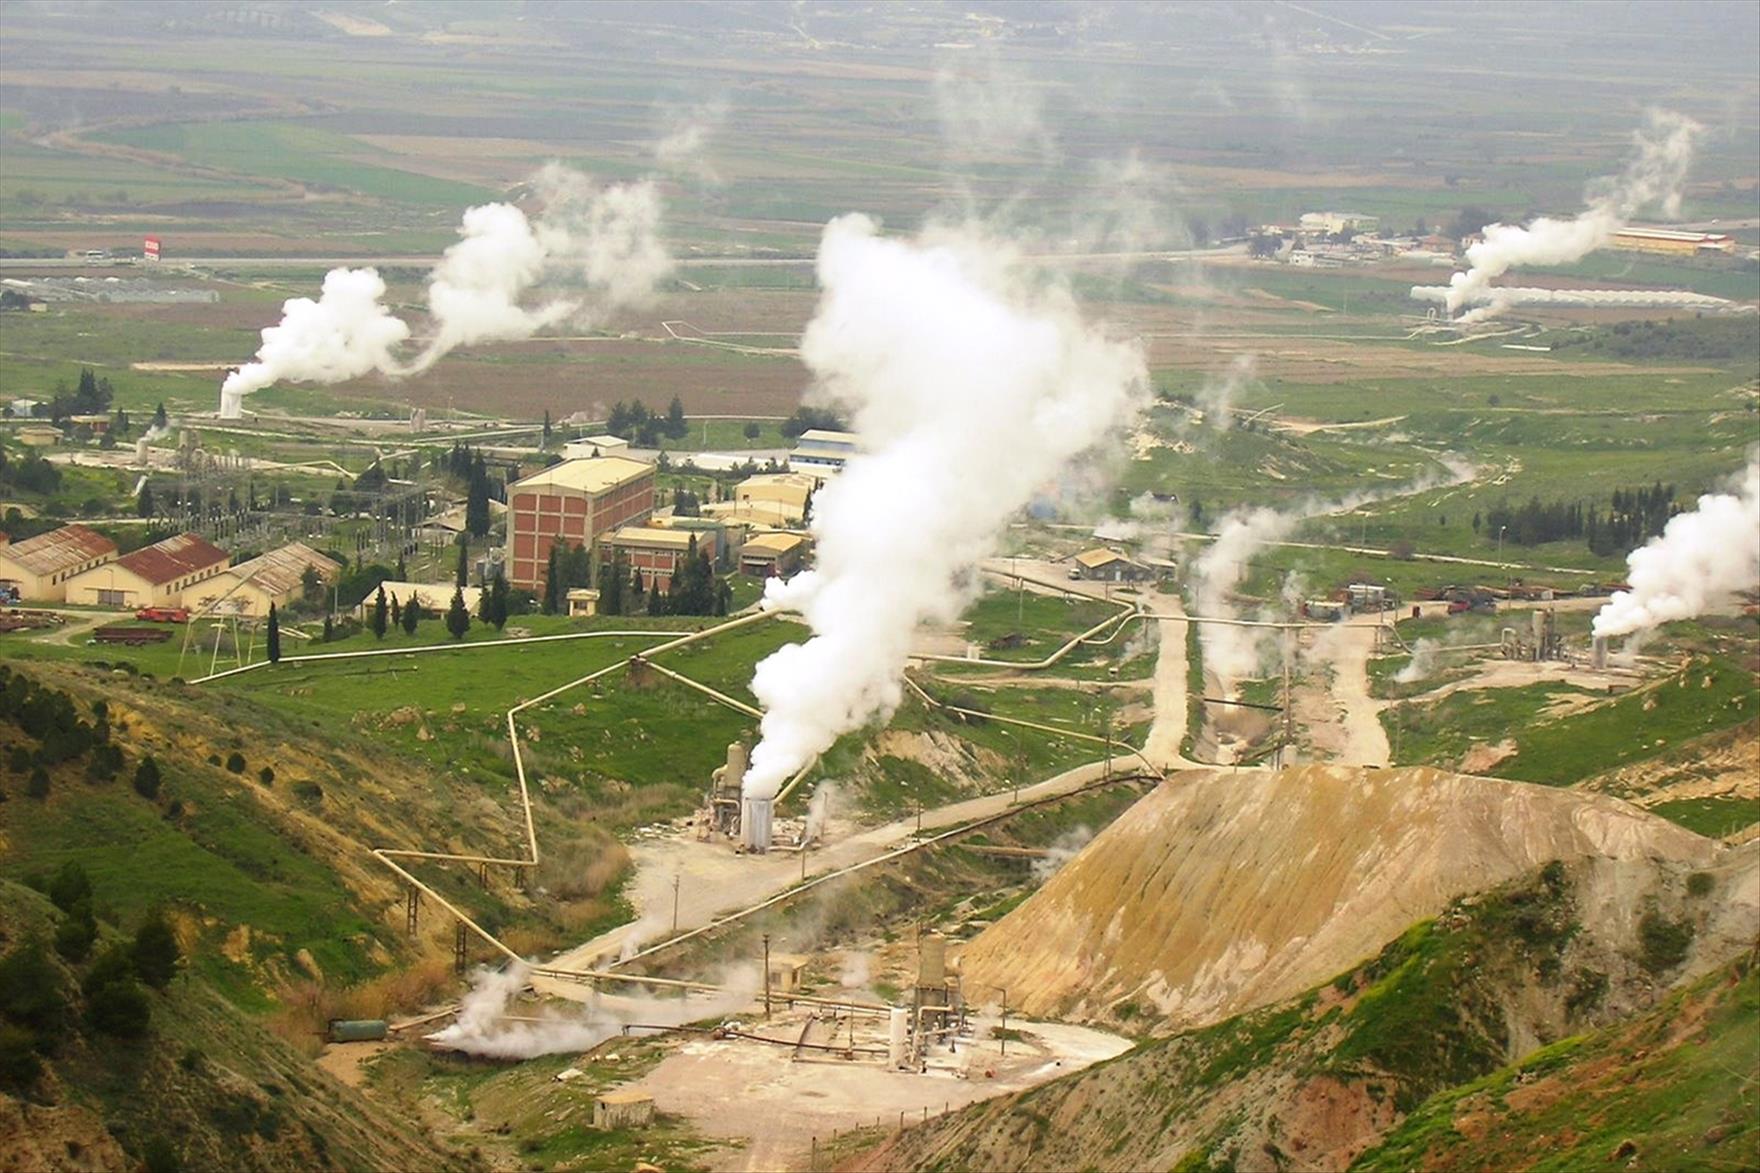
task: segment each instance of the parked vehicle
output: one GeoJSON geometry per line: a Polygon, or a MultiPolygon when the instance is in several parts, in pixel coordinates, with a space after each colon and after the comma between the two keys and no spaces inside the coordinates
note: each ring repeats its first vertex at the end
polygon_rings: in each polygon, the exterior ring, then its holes
{"type": "Polygon", "coordinates": [[[146,607],[137,611],[135,615],[136,620],[151,622],[176,623],[187,623],[191,615],[187,609],[179,607],[175,608],[161,607],[146,607]]]}

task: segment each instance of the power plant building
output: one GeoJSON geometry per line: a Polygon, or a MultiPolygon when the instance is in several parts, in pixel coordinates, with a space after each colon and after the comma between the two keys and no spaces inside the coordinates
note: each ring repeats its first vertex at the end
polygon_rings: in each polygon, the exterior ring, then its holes
{"type": "MultiPolygon", "coordinates": [[[[66,601],[71,603],[129,608],[184,605],[186,594],[229,569],[230,555],[194,533],[185,532],[120,557],[72,577],[67,583],[66,601]]],[[[202,594],[214,594],[211,588],[202,594]]]]}
{"type": "Polygon", "coordinates": [[[739,569],[741,573],[755,577],[788,577],[801,570],[808,547],[807,539],[803,535],[779,532],[756,535],[742,545],[739,554],[739,569]]]}
{"type": "Polygon", "coordinates": [[[68,581],[81,573],[102,565],[116,557],[118,548],[110,539],[83,525],[74,524],[0,547],[0,584],[13,588],[21,599],[44,602],[67,602],[68,581]]]}
{"type": "Polygon", "coordinates": [[[234,566],[214,579],[211,586],[194,599],[186,598],[185,606],[212,610],[219,614],[258,618],[265,617],[271,605],[283,609],[302,598],[306,571],[312,569],[323,584],[333,583],[343,570],[339,563],[296,541],[234,566]]]}
{"type": "Polygon", "coordinates": [[[640,576],[644,590],[665,589],[676,575],[680,573],[691,555],[693,542],[697,556],[706,555],[713,565],[719,554],[717,529],[698,530],[649,526],[626,526],[612,532],[600,543],[600,565],[607,568],[617,554],[622,554],[631,573],[640,576]]]}
{"type": "Polygon", "coordinates": [[[509,486],[508,580],[515,589],[541,590],[551,547],[560,541],[567,547],[592,548],[601,535],[650,517],[655,505],[655,466],[626,457],[603,456],[564,461],[509,486]]]}
{"type": "Polygon", "coordinates": [[[1360,213],[1328,211],[1303,213],[1300,217],[1299,226],[1303,233],[1321,233],[1332,235],[1345,231],[1358,232],[1376,232],[1380,225],[1379,217],[1360,213]]]}

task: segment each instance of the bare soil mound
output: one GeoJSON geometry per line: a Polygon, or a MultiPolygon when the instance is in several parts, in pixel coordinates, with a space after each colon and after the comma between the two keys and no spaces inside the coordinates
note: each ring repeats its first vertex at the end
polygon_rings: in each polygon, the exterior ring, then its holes
{"type": "Polygon", "coordinates": [[[1029,1014],[1073,1018],[1159,1016],[1170,1030],[1203,1025],[1294,995],[1355,965],[1417,921],[1436,916],[1455,898],[1487,889],[1554,859],[1671,860],[1694,867],[1711,865],[1723,851],[1717,844],[1609,796],[1457,775],[1427,768],[1386,769],[1304,766],[1278,772],[1206,771],[1179,773],[1126,812],[1032,897],[965,947],[961,962],[966,988],[1007,987],[1010,1005],[1029,1014]]]}

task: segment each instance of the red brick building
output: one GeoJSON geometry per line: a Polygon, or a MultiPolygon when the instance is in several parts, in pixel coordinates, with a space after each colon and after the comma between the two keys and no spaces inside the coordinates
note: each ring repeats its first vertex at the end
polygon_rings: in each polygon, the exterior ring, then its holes
{"type": "Polygon", "coordinates": [[[508,544],[506,561],[510,586],[534,591],[542,588],[550,549],[557,541],[591,550],[598,537],[623,525],[643,521],[652,513],[655,501],[655,468],[648,463],[621,457],[603,457],[565,461],[508,486],[508,544]]]}
{"type": "Polygon", "coordinates": [[[630,570],[641,576],[644,590],[665,589],[684,566],[694,538],[698,555],[707,555],[712,565],[719,555],[716,541],[717,531],[712,529],[702,531],[641,526],[628,526],[616,530],[604,539],[601,549],[601,568],[609,567],[617,553],[622,553],[630,570]]]}

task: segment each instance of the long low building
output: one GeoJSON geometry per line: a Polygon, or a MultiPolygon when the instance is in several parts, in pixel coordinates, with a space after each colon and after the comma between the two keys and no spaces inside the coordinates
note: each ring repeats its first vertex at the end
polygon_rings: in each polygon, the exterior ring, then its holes
{"type": "Polygon", "coordinates": [[[114,542],[86,526],[74,524],[0,547],[0,583],[16,590],[21,599],[36,602],[67,602],[67,584],[71,578],[115,559],[118,549],[114,542]]]}
{"type": "MultiPolygon", "coordinates": [[[[400,609],[406,607],[412,598],[419,598],[423,610],[430,615],[443,615],[449,609],[455,591],[462,590],[466,607],[471,615],[476,616],[483,588],[467,586],[459,589],[453,581],[419,583],[387,580],[380,584],[389,603],[395,599],[400,609]]],[[[369,617],[376,602],[377,590],[368,593],[356,611],[363,619],[369,617]]]]}
{"type": "Polygon", "coordinates": [[[185,594],[227,570],[231,556],[195,533],[183,533],[133,552],[74,576],[67,583],[67,602],[126,608],[184,605],[185,594]]]}
{"type": "Polygon", "coordinates": [[[266,616],[271,605],[283,610],[303,596],[307,569],[315,572],[320,582],[327,585],[335,581],[343,569],[340,564],[303,544],[294,542],[233,566],[211,580],[199,593],[186,592],[185,604],[193,609],[211,610],[218,614],[258,617],[266,616]]]}

